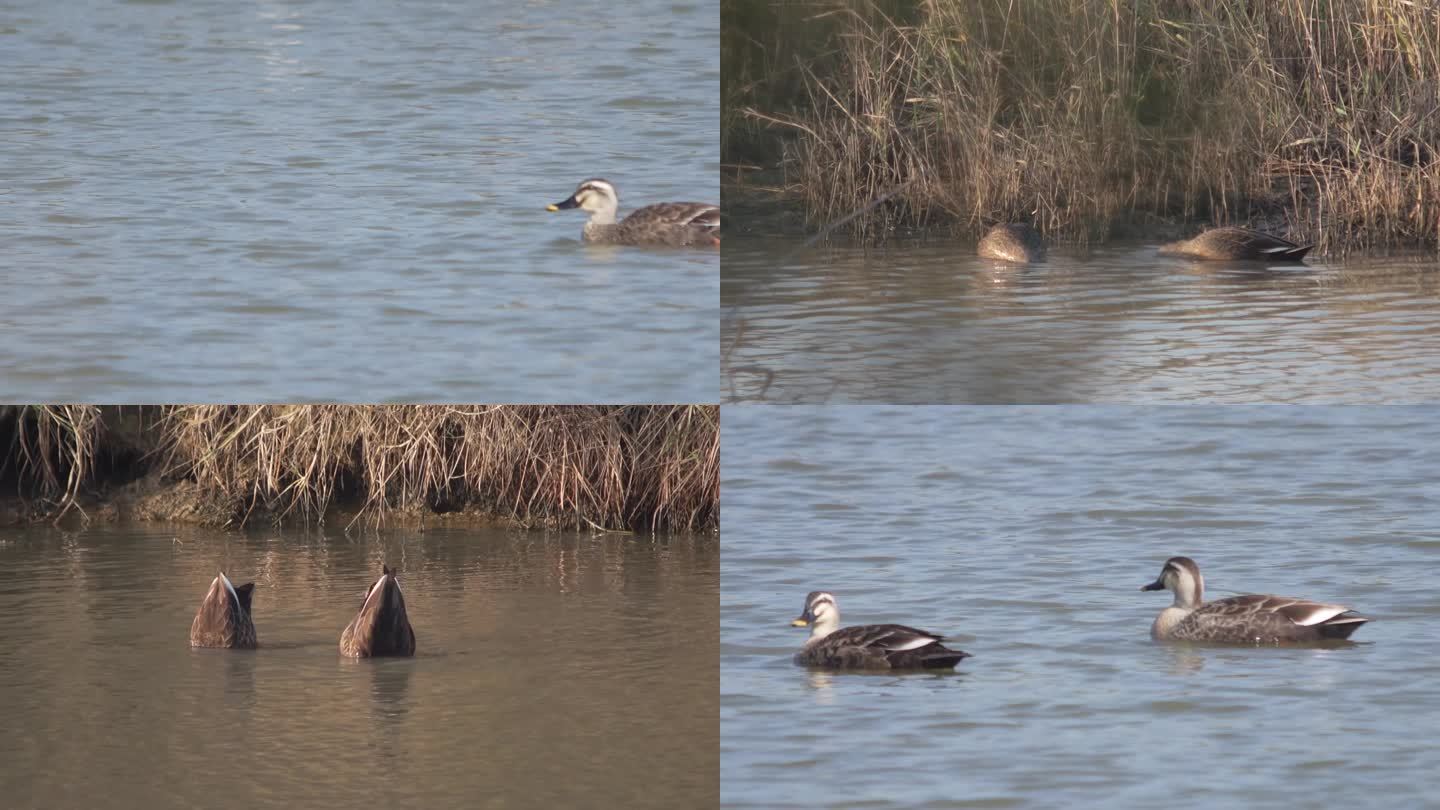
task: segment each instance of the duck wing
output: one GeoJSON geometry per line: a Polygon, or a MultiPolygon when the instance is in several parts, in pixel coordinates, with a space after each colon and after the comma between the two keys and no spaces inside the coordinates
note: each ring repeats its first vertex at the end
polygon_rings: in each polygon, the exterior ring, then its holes
{"type": "Polygon", "coordinates": [[[962,651],[947,648],[942,643],[944,636],[908,626],[892,624],[846,627],[829,635],[821,642],[825,649],[825,654],[834,664],[845,666],[886,667],[898,669],[952,667],[969,655],[962,651]]]}
{"type": "Polygon", "coordinates": [[[692,202],[668,202],[654,204],[637,209],[627,216],[623,222],[627,225],[644,225],[649,227],[670,228],[694,227],[709,231],[719,230],[720,224],[720,211],[718,206],[713,204],[692,202]]]}
{"type": "Polygon", "coordinates": [[[943,636],[903,625],[893,624],[878,624],[847,627],[832,633],[826,640],[834,639],[838,643],[848,646],[860,647],[891,652],[915,649],[943,641],[943,636]]]}
{"type": "Polygon", "coordinates": [[[1300,598],[1277,596],[1261,596],[1263,608],[1287,619],[1297,625],[1312,629],[1321,637],[1332,638],[1345,638],[1369,620],[1346,606],[1332,603],[1325,603],[1300,598]]]}
{"type": "Polygon", "coordinates": [[[1242,228],[1227,227],[1213,230],[1201,235],[1200,239],[1205,239],[1229,254],[1248,258],[1299,261],[1310,251],[1313,246],[1302,246],[1292,241],[1274,235],[1242,228]]]}
{"type": "Polygon", "coordinates": [[[1298,598],[1273,595],[1243,595],[1209,602],[1186,619],[1195,619],[1197,627],[1230,628],[1231,632],[1241,629],[1245,638],[1275,641],[1310,640],[1347,637],[1369,619],[1355,613],[1346,606],[1298,598]]]}

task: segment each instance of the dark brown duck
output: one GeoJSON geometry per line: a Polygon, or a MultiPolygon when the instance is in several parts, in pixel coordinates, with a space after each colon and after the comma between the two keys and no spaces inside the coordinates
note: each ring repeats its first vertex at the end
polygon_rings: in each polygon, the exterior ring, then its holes
{"type": "Polygon", "coordinates": [[[382,575],[368,590],[359,612],[342,633],[339,644],[341,654],[348,657],[399,656],[410,656],[414,654],[416,645],[415,635],[409,622],[401,589],[393,571],[382,564],[382,575]]]}
{"type": "Polygon", "coordinates": [[[220,572],[212,582],[192,623],[189,643],[194,647],[237,648],[252,649],[258,646],[256,631],[251,616],[251,600],[254,584],[249,582],[238,587],[233,586],[224,573],[220,572]]]}
{"type": "Polygon", "coordinates": [[[811,627],[811,636],[793,659],[797,665],[838,669],[940,669],[953,668],[970,654],[943,646],[944,636],[902,625],[890,624],[865,625],[840,628],[838,608],[833,594],[815,590],[806,596],[805,610],[791,625],[811,627]]]}
{"type": "Polygon", "coordinates": [[[1268,234],[1236,227],[1222,227],[1208,230],[1191,239],[1165,244],[1159,250],[1159,255],[1218,261],[1243,261],[1300,262],[1314,246],[1302,246],[1294,242],[1268,234]]]}

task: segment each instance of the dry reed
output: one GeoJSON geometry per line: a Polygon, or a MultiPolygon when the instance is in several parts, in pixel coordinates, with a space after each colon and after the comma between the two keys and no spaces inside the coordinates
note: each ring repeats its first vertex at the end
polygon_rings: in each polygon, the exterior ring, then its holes
{"type": "Polygon", "coordinates": [[[784,170],[785,186],[816,223],[834,221],[892,189],[904,188],[896,200],[857,219],[856,231],[880,235],[893,227],[945,223],[975,234],[989,221],[1032,220],[1053,239],[1103,239],[1122,225],[1178,220],[1257,224],[1286,231],[1334,255],[1358,248],[1430,246],[1440,243],[1440,16],[1432,4],[1398,0],[1163,0],[1131,4],[1105,0],[923,0],[916,5],[862,0],[816,0],[771,6],[771,15],[732,13],[722,36],[750,44],[742,61],[750,78],[726,93],[726,128],[770,127],[769,153],[784,170]]]}
{"type": "MultiPolygon", "coordinates": [[[[684,530],[712,529],[719,524],[719,421],[714,406],[363,406],[307,405],[229,406],[195,405],[155,408],[152,462],[171,480],[194,480],[202,491],[242,505],[238,523],[258,514],[318,523],[333,506],[353,506],[359,516],[378,521],[392,510],[447,512],[473,508],[527,524],[578,528],[684,530]]],[[[96,447],[104,448],[102,410],[89,406],[34,406],[23,409],[15,430],[17,478],[73,502],[82,482],[93,479],[96,447]]]]}
{"type": "Polygon", "coordinates": [[[11,474],[17,482],[24,482],[24,492],[57,503],[61,516],[73,506],[94,465],[103,427],[98,406],[90,405],[0,405],[0,418],[13,420],[12,445],[0,461],[0,468],[11,474]]]}

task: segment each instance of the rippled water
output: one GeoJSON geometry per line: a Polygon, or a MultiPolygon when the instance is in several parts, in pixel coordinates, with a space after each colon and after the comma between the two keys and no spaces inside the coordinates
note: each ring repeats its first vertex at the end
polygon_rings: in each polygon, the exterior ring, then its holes
{"type": "Polygon", "coordinates": [[[1440,722],[1439,597],[1431,575],[1440,565],[1440,414],[1421,408],[1223,407],[924,408],[779,406],[726,411],[721,619],[721,798],[733,807],[1327,807],[1432,804],[1429,775],[1437,764],[1432,733],[1440,722]],[[1297,649],[1172,646],[1150,642],[1147,629],[1170,595],[1140,592],[1169,556],[1183,552],[1201,563],[1211,597],[1257,591],[1341,601],[1372,617],[1350,647],[1297,649]],[[806,632],[789,626],[809,589],[833,589],[847,624],[898,621],[953,635],[957,646],[974,654],[953,674],[860,675],[811,671],[790,664],[806,632]]]}
{"type": "Polygon", "coordinates": [[[6,245],[0,273],[6,292],[0,315],[8,350],[0,362],[0,389],[13,400],[164,401],[344,400],[467,401],[714,401],[719,259],[716,251],[584,248],[579,240],[583,215],[544,211],[590,175],[615,181],[625,210],[653,201],[718,199],[718,8],[714,2],[337,3],[333,2],[17,2],[0,9],[0,236],[6,245]]]}
{"type": "Polygon", "coordinates": [[[440,531],[359,540],[335,537],[106,530],[79,534],[10,530],[0,537],[0,637],[6,652],[0,659],[0,802],[7,808],[87,807],[697,807],[713,803],[717,794],[717,634],[718,542],[710,539],[440,531]],[[336,644],[384,560],[398,568],[418,652],[412,659],[341,659],[336,644]],[[192,650],[188,646],[189,623],[219,565],[238,583],[255,581],[254,612],[260,650],[192,650]]]}
{"type": "Polygon", "coordinates": [[[1225,266],[1156,257],[1153,245],[1106,246],[1087,254],[1057,248],[1044,264],[1021,268],[975,258],[973,244],[933,242],[870,250],[854,247],[803,248],[797,239],[746,237],[727,241],[722,282],[722,396],[729,401],[947,403],[1013,403],[1169,401],[1412,402],[1440,399],[1440,273],[1435,259],[1378,259],[1266,269],[1225,266]]]}

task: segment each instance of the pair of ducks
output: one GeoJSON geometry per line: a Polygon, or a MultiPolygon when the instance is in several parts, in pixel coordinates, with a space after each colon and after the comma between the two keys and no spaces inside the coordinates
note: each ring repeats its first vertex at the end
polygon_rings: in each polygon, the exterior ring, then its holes
{"type": "MultiPolygon", "coordinates": [[[[1158,254],[1164,256],[1173,256],[1200,260],[1235,261],[1300,262],[1312,248],[1272,235],[1237,227],[1223,227],[1208,230],[1191,239],[1161,245],[1158,254]]],[[[1045,246],[1038,233],[1028,225],[1007,223],[994,226],[983,236],[977,247],[977,252],[981,257],[1017,263],[1028,263],[1044,259],[1045,246]]]]}
{"type": "Polygon", "coordinates": [[[602,178],[591,178],[581,182],[574,193],[568,199],[546,206],[550,212],[577,208],[591,214],[582,231],[583,241],[601,244],[666,246],[679,247],[691,246],[712,247],[719,246],[720,211],[718,205],[692,202],[670,202],[654,204],[637,209],[620,221],[616,220],[619,202],[618,193],[613,184],[602,178]]]}
{"type": "MultiPolygon", "coordinates": [[[[393,571],[382,564],[382,575],[367,591],[360,610],[342,633],[339,644],[340,653],[348,657],[411,656],[415,651],[415,636],[409,621],[400,587],[393,571]]],[[[221,571],[212,582],[192,623],[190,642],[192,647],[255,649],[259,644],[251,615],[252,582],[235,587],[221,571]]]]}
{"type": "MultiPolygon", "coordinates": [[[[1204,583],[1198,565],[1187,556],[1167,559],[1157,580],[1141,587],[1141,591],[1169,589],[1176,595],[1173,604],[1160,612],[1150,631],[1155,640],[1275,645],[1284,643],[1346,639],[1368,620],[1345,606],[1271,595],[1245,595],[1204,602],[1204,583]]],[[[903,625],[885,624],[839,628],[839,614],[833,594],[817,590],[807,595],[804,612],[791,625],[811,627],[811,636],[793,659],[797,665],[845,669],[919,669],[952,668],[971,654],[945,647],[943,636],[903,625]]]]}

